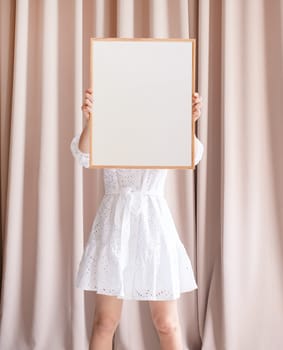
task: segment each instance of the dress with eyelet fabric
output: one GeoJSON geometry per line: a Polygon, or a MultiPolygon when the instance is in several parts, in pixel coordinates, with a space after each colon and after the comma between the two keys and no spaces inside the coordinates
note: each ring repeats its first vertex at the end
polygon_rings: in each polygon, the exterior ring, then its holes
{"type": "MultiPolygon", "coordinates": [[[[95,291],[100,294],[111,295],[122,299],[135,300],[170,300],[179,298],[181,293],[191,291],[198,288],[194,275],[190,259],[183,244],[180,239],[164,194],[164,187],[168,169],[125,169],[103,168],[105,193],[95,215],[85,248],[77,271],[75,284],[78,288],[95,291]]],[[[78,134],[72,139],[70,147],[73,155],[81,166],[89,168],[89,154],[81,151],[78,146],[80,135],[78,134]]],[[[203,145],[195,136],[196,146],[196,153],[195,164],[199,163],[203,153],[203,145]]]]}

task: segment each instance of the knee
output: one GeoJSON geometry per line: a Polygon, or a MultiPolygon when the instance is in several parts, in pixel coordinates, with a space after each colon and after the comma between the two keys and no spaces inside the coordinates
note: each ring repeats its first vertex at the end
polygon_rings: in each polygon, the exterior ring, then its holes
{"type": "Polygon", "coordinates": [[[178,328],[178,322],[176,319],[172,318],[168,318],[168,316],[164,317],[165,316],[161,316],[154,318],[153,321],[155,327],[157,331],[160,335],[172,335],[176,333],[178,328]]]}
{"type": "Polygon", "coordinates": [[[94,323],[93,327],[96,331],[97,332],[103,335],[104,334],[114,334],[115,331],[119,323],[119,319],[117,319],[114,317],[107,315],[96,315],[94,319],[94,323]]]}

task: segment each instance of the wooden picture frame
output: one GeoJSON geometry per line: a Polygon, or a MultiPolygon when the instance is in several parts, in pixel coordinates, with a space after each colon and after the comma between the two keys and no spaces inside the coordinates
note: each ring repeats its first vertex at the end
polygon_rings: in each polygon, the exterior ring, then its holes
{"type": "Polygon", "coordinates": [[[194,137],[195,133],[195,123],[192,117],[192,97],[195,90],[195,65],[196,39],[182,38],[167,39],[151,38],[92,38],[90,40],[90,86],[93,92],[94,100],[94,107],[90,117],[90,168],[155,168],[194,169],[195,149],[194,137]]]}

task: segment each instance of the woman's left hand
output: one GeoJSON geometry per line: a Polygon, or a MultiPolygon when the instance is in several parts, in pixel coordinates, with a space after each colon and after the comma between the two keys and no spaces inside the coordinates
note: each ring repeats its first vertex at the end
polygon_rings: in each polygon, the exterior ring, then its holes
{"type": "Polygon", "coordinates": [[[192,101],[193,107],[193,115],[194,121],[197,121],[200,117],[201,113],[202,101],[202,97],[198,94],[200,93],[195,92],[193,95],[192,101]]]}

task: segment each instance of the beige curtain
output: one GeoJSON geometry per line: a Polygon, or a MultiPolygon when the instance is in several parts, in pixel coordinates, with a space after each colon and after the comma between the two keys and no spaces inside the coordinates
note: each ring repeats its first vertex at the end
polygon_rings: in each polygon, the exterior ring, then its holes
{"type": "MultiPolygon", "coordinates": [[[[205,146],[204,155],[195,172],[170,170],[166,185],[166,195],[182,240],[189,253],[199,285],[197,292],[183,294],[178,303],[181,318],[185,350],[277,350],[283,348],[283,156],[282,120],[283,100],[283,5],[281,0],[190,0],[96,0],[1,0],[0,14],[1,18],[0,48],[1,68],[1,201],[2,267],[0,345],[1,350],[87,350],[96,298],[92,292],[84,292],[74,287],[74,278],[95,212],[103,194],[102,171],[82,169],[74,161],[69,148],[71,138],[82,129],[81,105],[85,88],[89,86],[89,37],[195,37],[198,45],[197,88],[204,100],[202,115],[198,123],[198,136],[205,146]]],[[[124,301],[121,321],[115,336],[115,350],[159,350],[158,339],[151,321],[147,302],[124,301]]]]}

